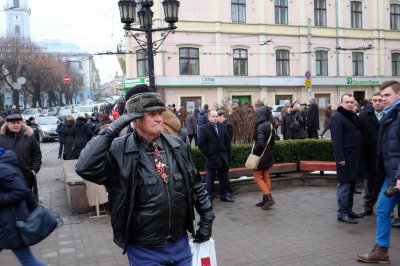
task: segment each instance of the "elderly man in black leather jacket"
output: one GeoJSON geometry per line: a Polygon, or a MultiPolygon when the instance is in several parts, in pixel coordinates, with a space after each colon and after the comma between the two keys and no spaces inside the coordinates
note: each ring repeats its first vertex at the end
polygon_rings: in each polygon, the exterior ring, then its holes
{"type": "Polygon", "coordinates": [[[165,105],[158,94],[145,92],[133,96],[126,102],[127,115],[122,116],[105,128],[89,142],[81,153],[75,169],[78,174],[85,179],[105,186],[108,191],[112,224],[114,236],[114,242],[126,252],[131,265],[143,265],[151,263],[155,265],[191,265],[191,253],[188,243],[187,230],[194,235],[194,242],[208,241],[211,236],[212,223],[215,217],[205,187],[201,182],[200,175],[193,165],[189,151],[184,143],[177,137],[161,133],[163,125],[162,114],[165,109],[165,105]],[[118,137],[120,131],[130,123],[135,129],[133,133],[118,137]],[[194,206],[200,215],[199,228],[194,234],[194,206]]]}

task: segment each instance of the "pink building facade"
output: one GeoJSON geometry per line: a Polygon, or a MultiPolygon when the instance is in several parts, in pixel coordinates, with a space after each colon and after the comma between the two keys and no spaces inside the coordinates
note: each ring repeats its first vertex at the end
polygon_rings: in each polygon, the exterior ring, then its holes
{"type": "MultiPolygon", "coordinates": [[[[336,108],[342,93],[353,93],[358,101],[370,98],[384,81],[392,79],[400,80],[400,0],[362,0],[358,1],[320,0],[303,1],[283,0],[219,0],[185,0],[180,2],[179,20],[176,32],[168,36],[155,57],[155,74],[158,91],[164,98],[167,104],[182,105],[188,109],[207,104],[211,106],[218,105],[225,101],[235,104],[240,103],[254,104],[259,100],[270,106],[282,103],[286,100],[306,102],[312,97],[316,98],[321,109],[330,103],[336,108]],[[311,71],[311,87],[305,86],[305,75],[307,71],[311,71]]],[[[126,80],[147,76],[146,62],[141,55],[140,48],[132,37],[126,36],[126,49],[133,53],[126,56],[126,80]]],[[[155,0],[153,27],[163,27],[161,4],[155,0]]],[[[157,39],[157,32],[152,38],[157,39]]]]}

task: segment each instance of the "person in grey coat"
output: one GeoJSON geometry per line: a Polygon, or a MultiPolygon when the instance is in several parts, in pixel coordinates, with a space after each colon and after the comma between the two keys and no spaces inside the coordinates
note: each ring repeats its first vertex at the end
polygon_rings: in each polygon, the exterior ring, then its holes
{"type": "Polygon", "coordinates": [[[186,130],[189,140],[190,145],[191,145],[193,138],[195,141],[195,146],[198,146],[197,126],[197,119],[194,114],[192,110],[189,110],[188,114],[185,119],[186,130]]]}
{"type": "Polygon", "coordinates": [[[344,94],[341,98],[341,103],[336,112],[331,119],[331,132],[334,155],[337,169],[337,206],[338,204],[337,217],[338,221],[348,223],[356,224],[357,222],[356,218],[362,218],[363,216],[355,213],[352,211],[353,203],[353,198],[356,180],[363,178],[362,158],[361,154],[362,142],[362,138],[359,126],[359,120],[357,115],[352,111],[354,103],[354,97],[350,94],[344,94]]]}

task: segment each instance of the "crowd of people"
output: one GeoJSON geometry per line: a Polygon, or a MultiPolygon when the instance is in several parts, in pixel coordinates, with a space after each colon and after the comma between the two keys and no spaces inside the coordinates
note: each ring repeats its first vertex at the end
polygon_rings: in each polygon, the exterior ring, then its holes
{"type": "MultiPolygon", "coordinates": [[[[137,85],[126,92],[124,103],[103,113],[94,112],[89,118],[80,113],[76,119],[66,116],[58,126],[59,144],[58,158],[78,159],[75,170],[84,179],[106,186],[109,198],[111,219],[115,243],[123,249],[132,265],[143,265],[151,261],[164,265],[190,265],[191,255],[186,231],[192,233],[195,243],[210,240],[214,218],[213,205],[215,196],[214,181],[218,178],[220,201],[230,203],[235,201],[228,174],[233,157],[231,144],[239,142],[235,132],[237,110],[212,109],[206,103],[200,111],[198,107],[188,112],[182,105],[178,111],[174,104],[166,105],[158,94],[151,92],[146,85],[137,85]],[[206,179],[205,185],[191,158],[190,149],[194,144],[205,157],[206,179]],[[200,215],[199,228],[194,230],[194,210],[200,215]]],[[[329,104],[325,110],[324,130],[319,136],[319,108],[314,98],[309,99],[309,104],[286,102],[282,114],[281,131],[283,140],[311,138],[319,139],[330,129],[337,170],[337,221],[356,225],[362,217],[373,214],[373,207],[377,205],[377,230],[376,241],[371,252],[355,257],[361,262],[389,263],[388,251],[390,243],[391,214],[400,197],[399,193],[383,193],[386,189],[395,186],[400,188],[400,85],[396,80],[384,83],[367,104],[360,109],[351,93],[342,95],[340,105],[334,115],[329,104]],[[365,179],[365,192],[363,210],[358,213],[353,210],[353,197],[356,181],[365,179]]],[[[41,153],[39,141],[35,135],[36,124],[34,118],[24,122],[19,114],[0,115],[0,164],[6,164],[0,170],[0,192],[15,194],[15,202],[3,202],[0,196],[0,212],[12,217],[7,208],[20,201],[26,201],[33,205],[39,202],[36,176],[41,166],[41,153]],[[6,185],[16,181],[17,194],[6,185]],[[12,168],[12,177],[4,171],[12,168]],[[15,171],[15,157],[20,161],[15,171]]],[[[252,153],[261,158],[253,171],[253,178],[263,196],[254,205],[268,211],[276,203],[271,193],[271,181],[268,173],[274,162],[273,153],[275,142],[280,139],[277,133],[278,123],[267,106],[259,105],[254,109],[250,106],[243,112],[252,123],[250,139],[253,143],[252,153]]],[[[12,249],[18,258],[26,257],[31,265],[43,265],[34,258],[29,249],[17,241],[7,246],[6,239],[0,239],[0,248],[12,249]]],[[[395,221],[391,226],[399,227],[399,221],[395,221]]]]}

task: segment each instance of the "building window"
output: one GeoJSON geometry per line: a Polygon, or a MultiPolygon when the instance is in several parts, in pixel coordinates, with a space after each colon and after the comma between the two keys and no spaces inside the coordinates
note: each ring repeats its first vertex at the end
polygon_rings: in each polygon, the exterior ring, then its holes
{"type": "Polygon", "coordinates": [[[237,76],[247,76],[248,74],[248,53],[246,49],[234,49],[233,52],[233,61],[234,75],[237,76]]]}
{"type": "Polygon", "coordinates": [[[315,0],[314,5],[314,20],[315,26],[326,26],[326,0],[315,0]]]}
{"type": "Polygon", "coordinates": [[[288,24],[288,1],[286,0],[275,0],[275,24],[288,24]]]}
{"type": "Polygon", "coordinates": [[[283,105],[288,101],[290,101],[292,104],[292,97],[293,99],[292,95],[276,95],[275,98],[275,105],[283,105]]]}
{"type": "Polygon", "coordinates": [[[199,49],[197,48],[180,48],[179,51],[179,56],[180,74],[183,75],[199,75],[199,49]]]}
{"type": "Polygon", "coordinates": [[[400,5],[396,4],[391,4],[390,7],[390,22],[391,30],[400,30],[400,5]]]}
{"type": "Polygon", "coordinates": [[[393,53],[392,56],[392,76],[400,76],[400,53],[393,53]]]}
{"type": "Polygon", "coordinates": [[[362,28],[362,3],[357,1],[352,1],[351,4],[351,27],[354,28],[362,28]]]}
{"type": "Polygon", "coordinates": [[[19,0],[14,0],[13,3],[13,7],[15,8],[19,8],[19,0]]]}
{"type": "Polygon", "coordinates": [[[231,0],[231,10],[232,22],[246,22],[246,0],[231,0]]]}
{"type": "Polygon", "coordinates": [[[353,76],[363,76],[364,74],[364,66],[363,53],[361,52],[353,52],[352,55],[352,60],[353,76]]]}
{"type": "Polygon", "coordinates": [[[135,3],[136,1],[136,10],[135,19],[138,23],[139,22],[139,18],[138,13],[142,8],[142,5],[140,0],[136,0],[135,3]]]}
{"type": "Polygon", "coordinates": [[[83,64],[80,60],[78,63],[79,63],[79,69],[83,69],[83,64]]]}
{"type": "Polygon", "coordinates": [[[319,76],[327,76],[328,74],[328,52],[326,51],[317,51],[315,52],[316,60],[316,75],[319,76]]]}
{"type": "Polygon", "coordinates": [[[289,66],[289,51],[287,50],[277,50],[276,53],[276,72],[277,76],[288,76],[290,75],[289,66]]]}
{"type": "Polygon", "coordinates": [[[315,96],[314,97],[319,108],[326,108],[330,103],[331,105],[330,98],[330,94],[315,94],[315,96]]]}
{"type": "Polygon", "coordinates": [[[15,33],[16,35],[20,35],[20,27],[21,26],[17,25],[15,27],[15,33]]]}
{"type": "Polygon", "coordinates": [[[136,52],[137,60],[137,76],[140,77],[147,76],[149,75],[148,64],[148,56],[147,51],[146,51],[142,49],[136,52]]]}

